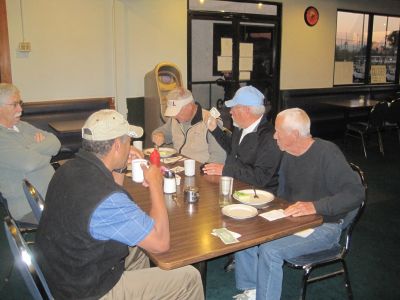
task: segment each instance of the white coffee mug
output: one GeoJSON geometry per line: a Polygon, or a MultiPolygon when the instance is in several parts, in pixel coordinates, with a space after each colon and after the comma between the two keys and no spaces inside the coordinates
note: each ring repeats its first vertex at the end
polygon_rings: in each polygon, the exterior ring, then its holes
{"type": "Polygon", "coordinates": [[[195,160],[191,159],[186,159],[184,162],[184,170],[185,176],[194,176],[195,174],[195,160]]]}
{"type": "Polygon", "coordinates": [[[133,141],[133,146],[137,149],[141,151],[143,150],[143,142],[140,140],[135,140],[137,141],[133,141]]]}
{"type": "Polygon", "coordinates": [[[135,159],[133,160],[132,161],[132,179],[134,182],[141,183],[144,181],[143,171],[141,167],[142,164],[144,164],[148,166],[148,161],[144,159],[135,159]]]}

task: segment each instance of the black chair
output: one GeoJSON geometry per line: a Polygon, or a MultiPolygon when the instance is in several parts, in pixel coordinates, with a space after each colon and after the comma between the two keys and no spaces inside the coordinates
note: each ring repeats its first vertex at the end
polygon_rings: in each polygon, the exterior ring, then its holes
{"type": "Polygon", "coordinates": [[[24,179],[22,183],[23,189],[26,197],[30,205],[34,215],[38,223],[40,221],[41,215],[44,208],[45,203],[43,198],[33,185],[26,179],[24,179]]]}
{"type": "Polygon", "coordinates": [[[19,229],[23,234],[27,234],[31,233],[36,232],[37,228],[38,228],[38,224],[36,224],[25,222],[15,220],[12,216],[10,211],[9,210],[7,201],[0,192],[0,207],[4,215],[9,217],[10,219],[14,220],[17,225],[19,229]]]}
{"type": "Polygon", "coordinates": [[[345,260],[345,258],[350,249],[351,236],[354,228],[364,210],[366,199],[367,186],[365,182],[363,173],[359,167],[353,164],[350,164],[353,170],[359,174],[362,183],[365,189],[365,199],[358,208],[348,213],[344,221],[343,226],[342,240],[340,244],[334,246],[330,249],[317,252],[301,256],[286,260],[287,265],[292,268],[304,270],[302,281],[302,287],[300,295],[300,299],[305,299],[306,295],[307,285],[313,283],[333,277],[341,275],[344,275],[345,286],[347,291],[348,298],[353,300],[353,296],[347,267],[345,260]],[[310,278],[311,272],[318,268],[338,263],[342,264],[339,270],[310,278]]]}
{"type": "Polygon", "coordinates": [[[14,221],[7,216],[4,220],[4,226],[7,239],[14,258],[14,265],[18,268],[33,299],[38,300],[43,300],[54,299],[49,289],[45,279],[31,252],[14,221]]]}
{"type": "Polygon", "coordinates": [[[400,99],[398,99],[390,102],[386,118],[385,127],[385,129],[393,129],[397,130],[399,141],[400,143],[400,99]]]}
{"type": "Polygon", "coordinates": [[[357,138],[361,138],[363,148],[365,157],[367,158],[366,145],[365,139],[369,138],[370,134],[377,134],[379,147],[381,154],[384,155],[384,151],[381,132],[384,127],[385,121],[387,114],[388,110],[388,106],[387,102],[378,102],[371,110],[367,122],[352,122],[346,125],[346,129],[345,136],[349,136],[357,138]]]}

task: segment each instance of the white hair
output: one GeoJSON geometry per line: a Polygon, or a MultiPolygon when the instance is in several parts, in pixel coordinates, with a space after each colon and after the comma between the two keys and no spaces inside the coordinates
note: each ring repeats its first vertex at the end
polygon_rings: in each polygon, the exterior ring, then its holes
{"type": "Polygon", "coordinates": [[[0,104],[5,104],[9,98],[19,93],[19,91],[17,87],[12,84],[8,83],[0,83],[0,104]]]}
{"type": "Polygon", "coordinates": [[[311,136],[310,135],[310,127],[311,123],[309,117],[305,111],[299,108],[291,108],[280,112],[277,116],[282,118],[282,127],[287,130],[293,131],[296,130],[298,131],[300,136],[305,137],[311,136]]]}
{"type": "Polygon", "coordinates": [[[266,110],[264,105],[260,105],[256,106],[249,106],[250,110],[251,113],[257,115],[261,115],[265,113],[265,109],[266,110]]]}

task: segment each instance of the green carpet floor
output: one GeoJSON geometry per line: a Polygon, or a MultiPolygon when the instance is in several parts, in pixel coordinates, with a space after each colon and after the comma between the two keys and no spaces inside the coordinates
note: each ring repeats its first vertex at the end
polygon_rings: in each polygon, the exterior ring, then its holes
{"type": "MultiPolygon", "coordinates": [[[[385,157],[380,156],[377,146],[368,147],[368,159],[364,158],[359,141],[352,141],[345,148],[341,140],[334,140],[343,150],[348,160],[360,166],[365,173],[369,189],[366,209],[354,232],[350,254],[347,258],[348,266],[355,299],[400,299],[400,149],[400,145],[396,135],[389,133],[384,135],[385,157]]],[[[211,300],[230,299],[238,292],[235,287],[234,272],[226,273],[222,269],[226,261],[226,256],[208,262],[207,285],[207,299],[211,300]]],[[[14,269],[8,282],[3,281],[10,269],[12,259],[7,247],[3,231],[1,229],[0,240],[0,299],[30,299],[18,273],[14,269]]],[[[347,299],[341,276],[309,286],[307,299],[347,299]]],[[[300,287],[301,271],[289,269],[285,267],[282,299],[297,299],[300,287]]]]}

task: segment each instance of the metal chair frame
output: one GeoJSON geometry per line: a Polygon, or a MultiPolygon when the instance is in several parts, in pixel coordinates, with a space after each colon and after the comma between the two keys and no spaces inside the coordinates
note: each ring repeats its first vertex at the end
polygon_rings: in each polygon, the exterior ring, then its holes
{"type": "Polygon", "coordinates": [[[398,137],[399,139],[399,144],[400,142],[400,99],[397,99],[390,102],[389,105],[387,116],[385,120],[385,129],[391,129],[393,128],[397,130],[398,137]]]}
{"type": "Polygon", "coordinates": [[[365,189],[365,199],[360,205],[358,209],[354,210],[347,215],[346,218],[348,222],[348,226],[342,231],[345,238],[344,245],[338,245],[334,246],[330,249],[297,257],[292,259],[286,260],[286,265],[292,268],[304,270],[302,281],[302,286],[299,299],[305,299],[308,284],[310,284],[336,276],[343,275],[348,298],[353,300],[353,295],[346,263],[345,258],[350,249],[351,237],[354,228],[361,216],[365,208],[367,192],[367,187],[362,170],[354,164],[350,163],[351,168],[356,172],[357,172],[365,189]],[[341,269],[333,272],[310,278],[311,273],[318,268],[339,263],[341,264],[341,269]]]}
{"type": "Polygon", "coordinates": [[[27,199],[30,205],[34,215],[38,223],[40,221],[41,215],[44,208],[45,203],[43,198],[33,185],[26,179],[24,179],[22,183],[22,186],[27,199]]]}
{"type": "Polygon", "coordinates": [[[6,216],[4,219],[4,226],[7,239],[12,253],[14,257],[14,265],[17,266],[31,295],[36,300],[45,300],[54,299],[49,289],[45,279],[31,252],[14,221],[10,217],[6,216]]]}
{"type": "Polygon", "coordinates": [[[346,125],[345,137],[348,136],[361,139],[365,158],[367,158],[367,153],[366,148],[365,137],[370,133],[377,133],[380,153],[384,156],[384,150],[381,131],[384,126],[385,120],[388,110],[388,106],[387,102],[379,102],[372,108],[369,114],[368,122],[358,122],[350,123],[346,125]]]}

